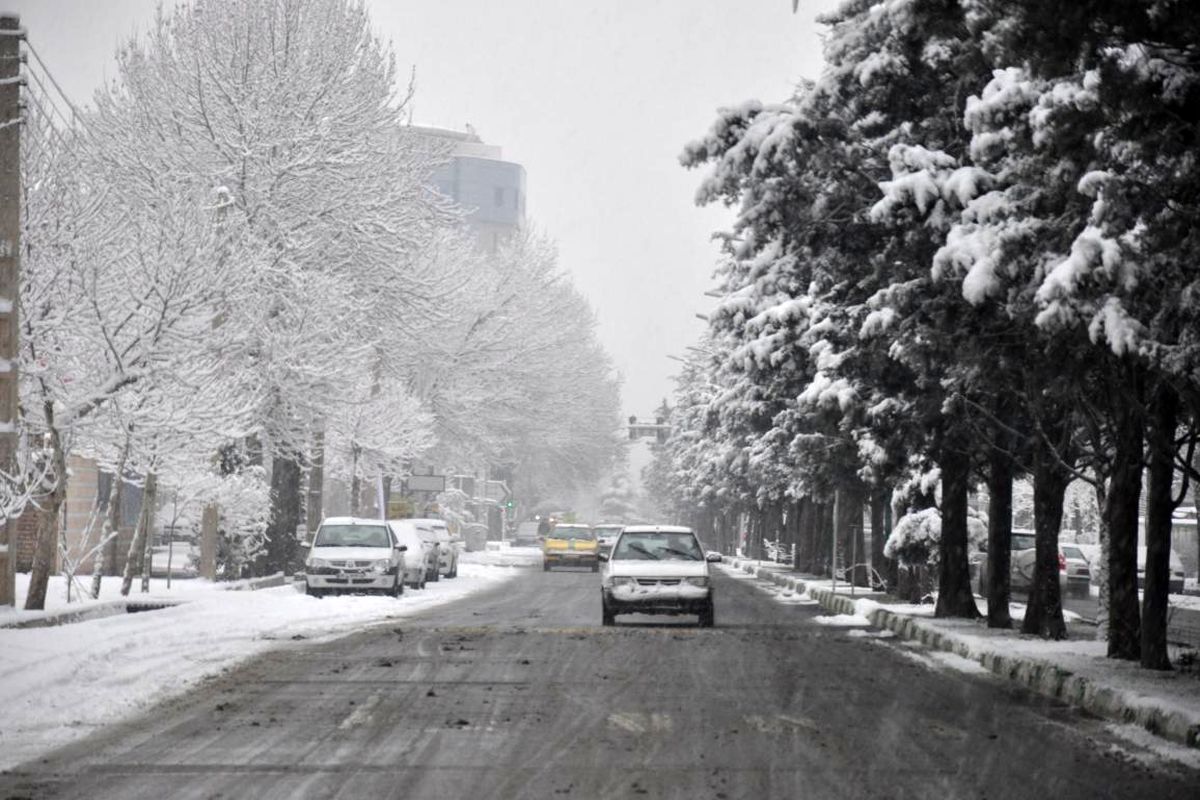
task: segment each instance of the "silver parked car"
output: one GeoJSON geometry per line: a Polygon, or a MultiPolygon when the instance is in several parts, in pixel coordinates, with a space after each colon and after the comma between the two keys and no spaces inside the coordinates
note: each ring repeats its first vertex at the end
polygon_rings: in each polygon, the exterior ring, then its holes
{"type": "Polygon", "coordinates": [[[398,597],[403,593],[406,546],[397,542],[385,521],[348,517],[331,517],[322,521],[311,544],[305,562],[306,593],[317,596],[333,592],[368,591],[386,592],[398,597]]]}
{"type": "Polygon", "coordinates": [[[458,546],[459,538],[451,535],[447,524],[444,520],[431,518],[416,518],[408,521],[415,525],[421,538],[436,545],[438,553],[438,565],[429,580],[438,581],[440,577],[453,578],[457,577],[458,557],[459,553],[458,546]]]}
{"type": "Polygon", "coordinates": [[[424,589],[430,574],[437,573],[438,557],[437,543],[424,541],[421,537],[415,524],[410,520],[393,520],[388,523],[398,544],[406,546],[405,559],[404,581],[410,588],[424,589]]]}

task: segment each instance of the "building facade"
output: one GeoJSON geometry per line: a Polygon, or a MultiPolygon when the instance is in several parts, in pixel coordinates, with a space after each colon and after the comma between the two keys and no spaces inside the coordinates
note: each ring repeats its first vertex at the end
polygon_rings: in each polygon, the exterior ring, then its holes
{"type": "Polygon", "coordinates": [[[523,165],[504,160],[499,146],[484,143],[473,130],[462,132],[436,128],[411,126],[410,130],[436,146],[448,148],[448,160],[437,169],[433,177],[433,184],[437,190],[463,208],[469,226],[476,235],[480,249],[486,252],[496,252],[504,241],[525,225],[526,175],[523,165]]]}

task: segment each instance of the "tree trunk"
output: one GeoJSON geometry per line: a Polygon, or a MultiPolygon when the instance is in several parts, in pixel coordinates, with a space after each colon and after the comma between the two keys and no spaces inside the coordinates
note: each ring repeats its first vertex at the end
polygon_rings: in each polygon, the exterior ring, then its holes
{"type": "Polygon", "coordinates": [[[1178,413],[1178,398],[1174,390],[1163,382],[1159,385],[1154,398],[1149,442],[1150,446],[1146,517],[1146,545],[1147,549],[1141,627],[1141,666],[1156,670],[1171,670],[1167,649],[1167,630],[1172,520],[1172,481],[1174,473],[1175,437],[1178,413]]]}
{"type": "MultiPolygon", "coordinates": [[[[898,559],[892,559],[887,561],[884,576],[886,582],[893,590],[898,586],[899,578],[899,566],[898,559]]],[[[884,543],[890,537],[893,527],[893,511],[891,502],[890,491],[884,509],[884,543]]]]}
{"type": "Polygon", "coordinates": [[[1049,452],[1047,443],[1039,441],[1034,459],[1035,568],[1022,632],[1057,640],[1066,638],[1066,629],[1062,611],[1059,577],[1058,542],[1065,492],[1071,477],[1062,468],[1054,454],[1049,452]]]}
{"type": "Polygon", "coordinates": [[[980,616],[970,585],[967,520],[970,463],[968,456],[955,441],[943,447],[940,462],[942,486],[942,521],[941,526],[938,595],[935,611],[935,617],[959,617],[973,619],[980,616]]]}
{"type": "Polygon", "coordinates": [[[90,595],[95,599],[99,599],[102,582],[102,576],[105,571],[116,571],[116,544],[119,532],[123,479],[130,443],[128,438],[120,453],[110,488],[101,540],[102,544],[101,552],[96,554],[90,595]]]}
{"type": "Polygon", "coordinates": [[[1110,557],[1111,541],[1107,518],[1103,512],[1106,506],[1107,490],[1106,481],[1099,474],[1094,488],[1097,506],[1101,513],[1098,521],[1099,555],[1093,573],[1099,585],[1096,639],[1107,640],[1109,627],[1110,603],[1110,591],[1108,575],[1108,565],[1110,557]]]}
{"type": "Polygon", "coordinates": [[[143,544],[141,564],[141,592],[145,593],[150,591],[150,576],[152,568],[152,555],[153,533],[156,528],[156,515],[157,509],[156,496],[157,482],[156,473],[152,472],[147,476],[145,493],[143,499],[143,508],[145,512],[145,533],[142,538],[143,544]]]}
{"type": "Polygon", "coordinates": [[[271,508],[266,533],[265,552],[262,566],[268,574],[278,572],[291,573],[297,550],[297,532],[300,521],[300,493],[301,471],[297,458],[279,455],[273,459],[271,482],[271,508]]]}
{"type": "Polygon", "coordinates": [[[156,473],[152,471],[146,475],[138,519],[128,553],[122,579],[121,596],[128,596],[131,589],[134,574],[149,567],[143,567],[142,563],[145,559],[146,545],[153,522],[153,509],[156,492],[156,473]]]}
{"type": "Polygon", "coordinates": [[[307,494],[305,506],[306,516],[306,530],[310,538],[314,535],[323,516],[323,481],[324,459],[324,431],[317,431],[314,437],[313,450],[308,471],[307,494]]]}
{"type": "Polygon", "coordinates": [[[351,465],[350,508],[350,513],[352,517],[358,517],[360,514],[361,496],[361,481],[359,476],[358,463],[360,450],[357,444],[351,442],[351,452],[352,456],[351,465]]]}
{"type": "Polygon", "coordinates": [[[1107,572],[1109,590],[1108,657],[1126,660],[1139,660],[1141,642],[1137,574],[1138,505],[1141,492],[1143,448],[1143,426],[1135,408],[1128,407],[1119,415],[1114,433],[1114,458],[1103,511],[1110,537],[1107,572]]]}
{"type": "Polygon", "coordinates": [[[990,456],[988,479],[989,505],[987,594],[988,598],[988,627],[1006,629],[1013,627],[1010,611],[1011,546],[1013,479],[1013,467],[1009,455],[994,448],[990,456]]]}
{"type": "Polygon", "coordinates": [[[44,610],[49,576],[54,567],[56,549],[60,535],[61,509],[67,493],[67,479],[66,458],[57,429],[53,425],[53,408],[47,403],[46,417],[50,422],[51,455],[56,482],[54,487],[42,501],[41,509],[38,513],[37,536],[29,586],[25,604],[25,610],[44,610]]]}
{"type": "Polygon", "coordinates": [[[871,524],[870,563],[875,573],[881,577],[887,572],[887,564],[883,552],[886,541],[885,528],[885,509],[889,502],[888,494],[879,488],[873,488],[870,494],[870,516],[871,524]]]}

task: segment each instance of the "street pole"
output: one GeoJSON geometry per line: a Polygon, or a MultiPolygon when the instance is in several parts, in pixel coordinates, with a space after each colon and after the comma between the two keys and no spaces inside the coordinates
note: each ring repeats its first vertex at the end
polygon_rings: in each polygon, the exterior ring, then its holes
{"type": "MultiPolygon", "coordinates": [[[[20,172],[20,138],[21,124],[20,91],[21,76],[20,41],[22,35],[19,15],[0,15],[0,469],[11,475],[15,475],[18,438],[18,323],[21,177],[20,172]]],[[[0,605],[15,605],[15,568],[18,540],[16,519],[5,518],[0,543],[0,605]]]]}
{"type": "Polygon", "coordinates": [[[832,533],[831,564],[832,591],[836,594],[837,588],[837,558],[838,526],[840,498],[840,490],[835,490],[833,517],[831,529],[832,533]]]}

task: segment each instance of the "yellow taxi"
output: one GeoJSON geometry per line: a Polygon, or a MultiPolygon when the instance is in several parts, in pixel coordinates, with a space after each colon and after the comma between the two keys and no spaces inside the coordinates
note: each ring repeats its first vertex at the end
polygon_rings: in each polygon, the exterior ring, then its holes
{"type": "Polygon", "coordinates": [[[593,572],[598,572],[599,568],[597,537],[591,527],[584,524],[560,523],[555,525],[545,537],[542,544],[543,558],[543,570],[548,571],[555,566],[590,567],[593,572]]]}

